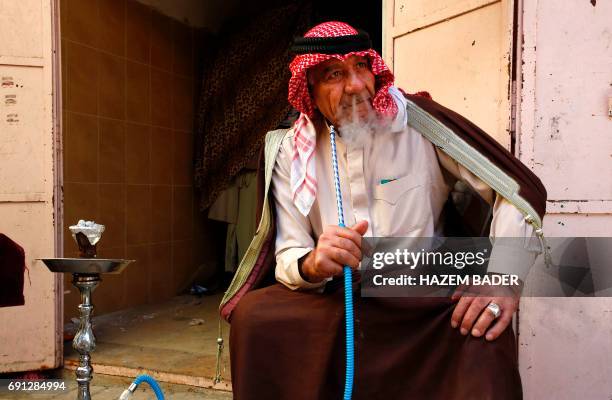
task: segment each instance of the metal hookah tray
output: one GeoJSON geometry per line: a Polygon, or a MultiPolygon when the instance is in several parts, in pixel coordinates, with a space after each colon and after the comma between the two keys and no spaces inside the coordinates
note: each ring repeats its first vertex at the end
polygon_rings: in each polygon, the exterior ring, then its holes
{"type": "Polygon", "coordinates": [[[44,259],[40,259],[48,268],[51,272],[66,273],[97,274],[103,273],[118,274],[129,264],[135,260],[113,259],[83,258],[46,258],[44,259]]]}

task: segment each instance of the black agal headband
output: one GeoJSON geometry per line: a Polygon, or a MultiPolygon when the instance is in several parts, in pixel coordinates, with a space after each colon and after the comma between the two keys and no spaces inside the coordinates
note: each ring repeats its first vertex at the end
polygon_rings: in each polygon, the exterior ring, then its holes
{"type": "Polygon", "coordinates": [[[358,34],[333,37],[295,37],[290,50],[294,55],[315,53],[328,54],[344,54],[357,51],[367,50],[372,48],[372,44],[368,33],[362,30],[358,30],[358,34]]]}

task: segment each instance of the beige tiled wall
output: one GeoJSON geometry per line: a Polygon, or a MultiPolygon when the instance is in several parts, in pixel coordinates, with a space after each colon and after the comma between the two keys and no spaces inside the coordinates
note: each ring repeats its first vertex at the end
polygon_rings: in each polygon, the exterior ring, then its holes
{"type": "MultiPolygon", "coordinates": [[[[209,262],[211,271],[218,251],[208,239],[219,235],[198,211],[192,183],[193,126],[197,82],[195,30],[179,22],[162,15],[133,0],[61,0],[63,105],[65,256],[77,256],[76,248],[67,227],[81,218],[95,220],[107,226],[98,250],[99,257],[123,257],[138,260],[121,275],[106,277],[94,296],[97,315],[143,303],[161,301],[174,295],[186,284],[198,265],[209,262]]],[[[79,301],[67,277],[65,289],[71,291],[65,297],[66,317],[79,301]]]]}

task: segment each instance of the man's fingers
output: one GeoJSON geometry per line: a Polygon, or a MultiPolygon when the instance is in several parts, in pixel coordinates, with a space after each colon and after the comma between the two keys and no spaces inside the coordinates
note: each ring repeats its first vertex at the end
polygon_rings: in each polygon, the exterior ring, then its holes
{"type": "Polygon", "coordinates": [[[349,228],[344,228],[337,226],[335,231],[334,232],[335,236],[339,236],[350,240],[357,245],[357,247],[361,248],[361,235],[349,228]]]}
{"type": "Polygon", "coordinates": [[[471,290],[460,286],[456,290],[452,297],[453,300],[460,296],[451,317],[451,325],[454,328],[460,325],[461,334],[466,335],[470,332],[475,337],[480,337],[484,335],[487,341],[495,340],[507,327],[512,319],[513,313],[517,310],[520,298],[481,296],[470,296],[471,290]],[[491,311],[486,308],[488,304],[492,301],[500,305],[501,311],[500,317],[496,319],[491,311]]]}
{"type": "Polygon", "coordinates": [[[451,317],[451,325],[454,329],[460,324],[462,320],[464,315],[474,298],[465,296],[461,297],[455,308],[451,317]]]}
{"type": "Polygon", "coordinates": [[[360,249],[352,240],[337,236],[330,239],[330,243],[333,247],[340,248],[346,250],[352,254],[356,259],[361,260],[362,258],[362,254],[360,249]]]}
{"type": "Polygon", "coordinates": [[[351,227],[350,229],[356,232],[361,236],[363,236],[367,231],[368,225],[368,221],[364,220],[361,220],[351,227]]]}
{"type": "Polygon", "coordinates": [[[460,330],[461,334],[466,335],[471,330],[474,323],[484,308],[488,303],[491,300],[486,298],[480,297],[476,297],[471,303],[469,307],[465,313],[461,322],[461,326],[460,330]]]}
{"type": "Polygon", "coordinates": [[[360,249],[361,247],[362,236],[357,232],[349,228],[345,228],[337,226],[331,226],[327,232],[332,236],[337,236],[351,240],[354,244],[355,243],[360,249]]]}
{"type": "Polygon", "coordinates": [[[344,249],[326,244],[320,247],[317,252],[318,258],[315,263],[318,264],[320,269],[328,266],[327,260],[333,262],[341,266],[347,265],[353,268],[357,268],[359,264],[360,260],[348,251],[344,249]]]}
{"type": "Polygon", "coordinates": [[[348,251],[344,249],[335,247],[331,251],[332,260],[341,265],[347,265],[353,268],[357,268],[359,264],[360,260],[348,251]]]}
{"type": "Polygon", "coordinates": [[[485,306],[473,327],[471,332],[473,336],[478,337],[482,336],[486,331],[495,319],[494,313],[485,306]]]}
{"type": "Polygon", "coordinates": [[[499,336],[506,328],[511,322],[513,313],[509,311],[502,311],[501,315],[492,327],[486,332],[485,339],[488,341],[496,340],[499,336]]]}

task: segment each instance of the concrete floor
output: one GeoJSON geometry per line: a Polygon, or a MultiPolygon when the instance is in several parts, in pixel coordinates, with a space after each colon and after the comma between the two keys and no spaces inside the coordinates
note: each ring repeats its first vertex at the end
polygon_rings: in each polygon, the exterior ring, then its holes
{"type": "MultiPolygon", "coordinates": [[[[213,384],[216,362],[218,327],[219,322],[217,309],[222,294],[212,296],[199,298],[187,295],[177,297],[167,302],[154,305],[147,305],[99,316],[94,316],[94,333],[96,337],[96,350],[91,354],[95,376],[92,382],[92,392],[100,390],[94,397],[98,399],[117,398],[129,384],[134,377],[143,372],[152,375],[159,381],[165,391],[166,385],[178,394],[166,398],[179,399],[191,399],[190,394],[200,399],[231,399],[231,391],[228,342],[229,324],[222,323],[225,346],[222,357],[222,383],[213,384]]],[[[66,341],[64,345],[65,368],[73,370],[78,364],[78,354],[71,348],[71,341],[66,341]]],[[[71,382],[74,371],[69,371],[71,382]]],[[[146,396],[140,398],[151,398],[146,396]]]]}

